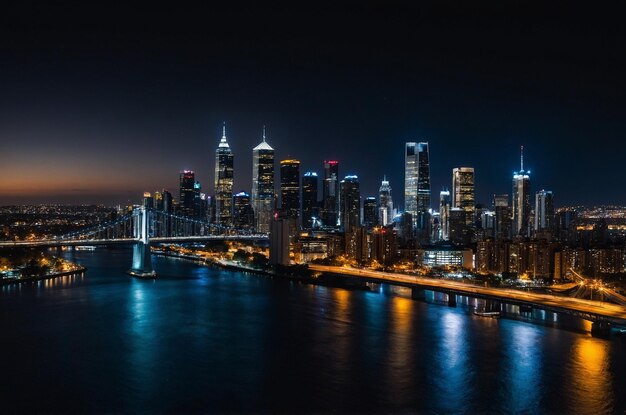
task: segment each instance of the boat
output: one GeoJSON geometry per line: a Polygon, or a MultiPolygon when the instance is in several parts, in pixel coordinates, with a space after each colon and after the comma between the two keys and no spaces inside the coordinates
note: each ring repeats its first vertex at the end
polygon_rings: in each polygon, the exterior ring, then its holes
{"type": "Polygon", "coordinates": [[[485,317],[498,318],[502,315],[500,311],[490,311],[474,309],[473,314],[478,316],[485,317]]]}

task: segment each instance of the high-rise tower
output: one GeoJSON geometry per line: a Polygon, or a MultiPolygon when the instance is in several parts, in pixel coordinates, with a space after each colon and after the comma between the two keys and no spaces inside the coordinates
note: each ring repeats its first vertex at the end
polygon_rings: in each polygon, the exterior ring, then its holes
{"type": "Polygon", "coordinates": [[[263,130],[262,142],[253,149],[253,165],[252,202],[255,218],[255,227],[258,232],[268,233],[270,229],[270,223],[273,213],[273,206],[275,193],[274,188],[274,150],[266,141],[265,126],[263,130]]]}
{"type": "Polygon", "coordinates": [[[195,216],[196,210],[196,194],[197,192],[195,186],[196,183],[195,178],[195,173],[190,170],[185,170],[180,172],[179,181],[179,208],[182,215],[191,217],[195,216]]]}
{"type": "Polygon", "coordinates": [[[453,169],[452,182],[452,207],[463,209],[466,213],[466,225],[470,226],[473,225],[475,209],[475,183],[474,168],[470,167],[459,167],[453,169]]]}
{"type": "Polygon", "coordinates": [[[215,220],[217,224],[228,226],[232,224],[233,201],[234,157],[232,152],[227,142],[225,124],[224,122],[223,130],[223,134],[217,149],[216,148],[215,169],[215,220]]]}
{"type": "Polygon", "coordinates": [[[554,220],[555,218],[553,200],[553,191],[541,190],[537,192],[536,191],[535,204],[534,231],[541,231],[545,230],[552,231],[554,228],[554,220]]]}
{"type": "Polygon", "coordinates": [[[314,172],[306,172],[302,179],[302,226],[306,229],[313,227],[313,217],[317,217],[319,208],[318,201],[318,175],[314,172]]]}
{"type": "Polygon", "coordinates": [[[378,224],[382,226],[386,226],[393,222],[393,204],[391,192],[392,190],[389,181],[387,181],[385,176],[382,181],[379,189],[378,212],[378,224]]]}
{"type": "Polygon", "coordinates": [[[429,164],[429,147],[428,142],[407,142],[405,148],[405,211],[412,215],[414,227],[421,228],[425,225],[425,218],[431,207],[430,171],[429,164]]]}
{"type": "Polygon", "coordinates": [[[525,171],[523,163],[523,146],[521,146],[521,159],[520,171],[513,174],[512,199],[512,211],[513,235],[529,236],[529,232],[530,222],[529,224],[531,206],[530,197],[531,182],[530,181],[530,171],[525,171]]]}
{"type": "Polygon", "coordinates": [[[280,181],[281,203],[281,209],[285,218],[297,220],[299,218],[300,202],[300,160],[288,159],[280,161],[280,181]]]}
{"type": "Polygon", "coordinates": [[[440,205],[439,209],[440,217],[440,221],[441,239],[446,241],[449,240],[450,234],[450,216],[451,202],[450,191],[444,188],[440,192],[440,205]]]}
{"type": "Polygon", "coordinates": [[[324,161],[323,201],[322,223],[326,226],[337,227],[338,217],[337,213],[339,205],[339,183],[338,174],[339,162],[335,160],[324,161]]]}
{"type": "Polygon", "coordinates": [[[355,175],[347,175],[340,183],[340,203],[341,225],[343,231],[347,233],[353,231],[360,226],[360,193],[358,177],[355,175]]]}

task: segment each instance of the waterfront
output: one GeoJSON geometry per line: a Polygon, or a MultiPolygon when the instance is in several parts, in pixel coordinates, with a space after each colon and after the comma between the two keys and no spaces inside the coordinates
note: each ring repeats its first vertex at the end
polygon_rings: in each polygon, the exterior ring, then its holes
{"type": "Polygon", "coordinates": [[[200,266],[185,260],[152,256],[159,276],[155,281],[136,280],[126,275],[131,251],[105,249],[92,252],[67,252],[64,257],[89,269],[83,278],[44,281],[0,287],[4,356],[13,356],[3,363],[2,401],[8,411],[39,412],[215,412],[267,411],[434,412],[532,412],[621,413],[626,407],[621,391],[626,390],[626,344],[619,339],[603,340],[584,334],[507,319],[498,320],[474,316],[461,304],[456,308],[410,300],[410,290],[383,285],[375,292],[309,285],[229,270],[200,266]]]}

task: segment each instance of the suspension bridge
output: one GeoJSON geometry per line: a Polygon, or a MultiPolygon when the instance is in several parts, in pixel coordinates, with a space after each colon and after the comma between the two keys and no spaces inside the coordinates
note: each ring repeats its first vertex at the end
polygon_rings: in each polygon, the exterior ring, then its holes
{"type": "Polygon", "coordinates": [[[256,233],[248,230],[234,228],[144,207],[137,207],[130,212],[115,219],[65,234],[47,239],[15,241],[0,241],[0,248],[15,247],[34,247],[118,245],[133,245],[132,265],[128,272],[134,276],[144,278],[154,278],[156,274],[151,263],[150,245],[154,243],[172,243],[199,242],[231,240],[248,241],[268,241],[268,235],[256,233]]]}

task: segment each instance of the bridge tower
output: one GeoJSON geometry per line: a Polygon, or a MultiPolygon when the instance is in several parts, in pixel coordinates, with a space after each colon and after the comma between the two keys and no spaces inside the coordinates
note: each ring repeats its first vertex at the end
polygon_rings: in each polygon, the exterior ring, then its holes
{"type": "Polygon", "coordinates": [[[132,266],[128,273],[133,276],[141,278],[155,278],[156,274],[152,267],[151,258],[149,234],[149,211],[143,206],[134,211],[135,221],[135,227],[134,231],[136,239],[136,242],[133,246],[133,255],[132,266]]]}

